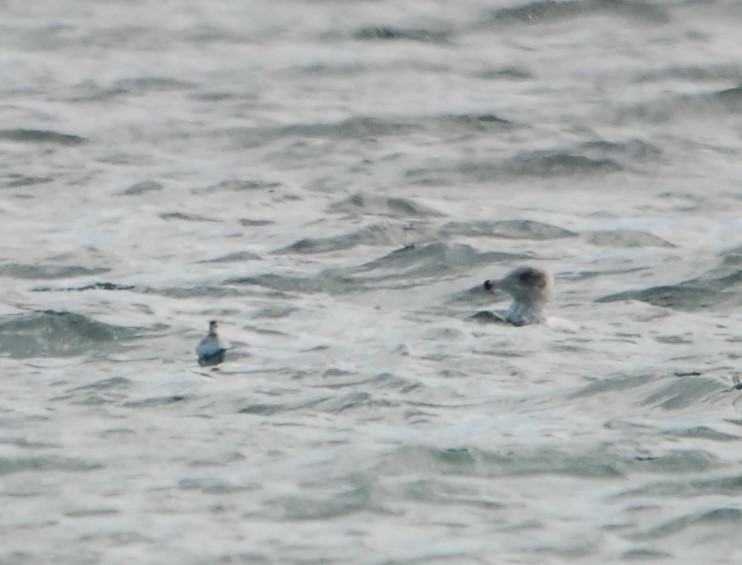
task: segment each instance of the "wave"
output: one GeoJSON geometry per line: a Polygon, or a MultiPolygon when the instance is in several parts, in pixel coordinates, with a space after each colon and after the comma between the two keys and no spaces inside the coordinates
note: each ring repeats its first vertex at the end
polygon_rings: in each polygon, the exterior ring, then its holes
{"type": "Polygon", "coordinates": [[[646,23],[663,24],[670,21],[669,16],[665,10],[655,5],[624,0],[568,0],[564,1],[542,0],[524,4],[519,6],[495,10],[492,15],[492,19],[497,23],[511,24],[516,23],[525,24],[548,23],[554,22],[564,19],[573,19],[587,15],[596,14],[603,14],[622,17],[646,23]]]}
{"type": "Polygon", "coordinates": [[[48,183],[55,179],[51,177],[31,176],[15,173],[4,173],[0,175],[0,188],[17,188],[48,183]]]}
{"type": "Polygon", "coordinates": [[[529,220],[505,220],[500,221],[452,222],[441,227],[441,234],[447,236],[490,237],[498,237],[512,239],[545,240],[575,237],[576,233],[557,226],[529,220]]]}
{"type": "Polygon", "coordinates": [[[124,195],[136,195],[143,194],[149,192],[155,192],[160,191],[164,188],[162,184],[156,181],[149,180],[145,180],[134,184],[130,186],[119,194],[124,195]]]}
{"type": "Polygon", "coordinates": [[[560,475],[596,478],[614,478],[625,477],[633,472],[652,472],[665,475],[668,471],[681,472],[694,472],[708,469],[718,464],[712,457],[702,450],[676,451],[648,459],[640,454],[607,445],[600,445],[593,448],[582,449],[574,452],[555,448],[512,448],[502,451],[491,451],[465,447],[461,448],[407,447],[390,452],[379,466],[379,471],[391,474],[405,473],[412,469],[427,468],[438,474],[488,477],[534,475],[560,475]]]}
{"type": "Polygon", "coordinates": [[[386,275],[378,274],[377,278],[388,279],[440,276],[453,273],[461,273],[470,268],[485,264],[489,264],[523,258],[525,255],[502,252],[479,252],[469,245],[461,244],[451,244],[440,242],[434,242],[425,244],[413,244],[394,251],[380,258],[367,263],[353,270],[353,272],[362,273],[389,271],[386,275]]]}
{"type": "Polygon", "coordinates": [[[319,238],[304,238],[274,253],[300,253],[305,254],[329,252],[353,248],[359,245],[394,245],[403,244],[412,240],[419,239],[421,235],[413,226],[405,226],[390,224],[375,224],[363,228],[357,231],[333,237],[319,238]]]}
{"type": "Polygon", "coordinates": [[[238,262],[259,260],[263,259],[258,255],[248,251],[242,251],[240,252],[235,252],[220,256],[213,259],[205,260],[201,262],[205,263],[221,263],[238,262]]]}
{"type": "Polygon", "coordinates": [[[616,120],[620,123],[628,121],[640,121],[644,123],[657,123],[661,124],[682,119],[704,118],[710,116],[726,116],[730,114],[736,115],[742,113],[742,85],[726,89],[689,95],[673,94],[662,96],[649,101],[621,108],[616,113],[616,120]]]}
{"type": "Polygon", "coordinates": [[[361,512],[380,512],[379,494],[374,492],[370,484],[349,489],[333,495],[323,497],[285,496],[271,500],[270,505],[274,513],[278,513],[278,518],[286,521],[307,520],[327,520],[347,516],[361,512]]]}
{"type": "Polygon", "coordinates": [[[739,496],[742,492],[742,475],[735,474],[720,477],[696,478],[671,481],[662,481],[630,490],[621,493],[616,497],[650,496],[657,497],[693,496],[714,495],[728,497],[739,496]]]}
{"type": "Polygon", "coordinates": [[[656,286],[643,289],[631,290],[609,295],[599,298],[597,302],[612,302],[628,300],[639,300],[657,306],[686,311],[695,311],[711,308],[735,308],[742,305],[742,272],[739,268],[742,263],[742,246],[731,250],[723,254],[723,261],[719,266],[700,276],[677,284],[656,286]]]}
{"type": "Polygon", "coordinates": [[[703,64],[705,65],[670,66],[644,71],[636,78],[637,82],[654,82],[666,80],[681,80],[705,83],[717,81],[742,82],[742,71],[738,65],[730,64],[703,64]]]}
{"type": "Polygon", "coordinates": [[[299,293],[304,294],[324,293],[331,294],[345,294],[367,289],[361,283],[335,274],[329,271],[313,278],[296,276],[272,274],[266,274],[230,279],[225,284],[258,286],[282,293],[287,294],[299,293]]]}
{"type": "Polygon", "coordinates": [[[13,129],[0,130],[0,139],[5,139],[11,141],[22,143],[40,143],[71,146],[78,145],[88,142],[86,138],[77,135],[61,133],[55,131],[17,128],[13,129]]]}
{"type": "Polygon", "coordinates": [[[152,92],[167,92],[185,90],[191,89],[195,87],[195,83],[168,77],[146,76],[136,77],[120,79],[114,82],[114,88],[132,94],[140,94],[152,92]]]}
{"type": "Polygon", "coordinates": [[[308,138],[339,140],[353,139],[355,140],[407,134],[420,129],[420,126],[411,121],[397,121],[366,117],[355,117],[334,122],[322,123],[294,124],[285,126],[263,128],[231,128],[225,132],[241,147],[256,147],[263,146],[272,141],[289,138],[298,138],[304,141],[308,138]]]}
{"type": "Polygon", "coordinates": [[[159,217],[164,220],[178,220],[182,221],[203,222],[218,222],[219,220],[213,218],[209,218],[201,215],[195,214],[188,214],[180,212],[167,212],[165,213],[160,213],[159,217]]]}
{"type": "Polygon", "coordinates": [[[90,354],[96,356],[100,353],[120,349],[122,342],[134,339],[141,334],[142,329],[109,325],[72,312],[47,310],[28,314],[0,317],[0,354],[16,358],[27,358],[53,356],[63,357],[90,354]]]}
{"type": "Polygon", "coordinates": [[[469,131],[498,131],[516,125],[511,121],[491,113],[484,114],[454,114],[439,116],[436,120],[440,128],[444,131],[450,131],[451,126],[457,126],[469,131]]]}
{"type": "Polygon", "coordinates": [[[587,241],[593,245],[607,247],[622,247],[626,248],[643,247],[663,247],[672,248],[676,246],[668,241],[648,232],[633,230],[602,230],[600,231],[594,231],[587,234],[587,241]]]}
{"type": "Polygon", "coordinates": [[[617,172],[624,169],[615,159],[601,157],[597,158],[562,150],[543,150],[523,153],[505,163],[500,163],[500,170],[504,173],[511,176],[528,176],[547,177],[617,172]]]}
{"type": "Polygon", "coordinates": [[[450,42],[452,35],[451,31],[447,30],[421,29],[406,29],[389,26],[370,26],[357,29],[353,34],[353,38],[358,40],[385,41],[392,41],[405,40],[410,41],[441,44],[450,42]]]}
{"type": "Polygon", "coordinates": [[[6,475],[20,472],[35,471],[33,472],[46,471],[83,472],[97,470],[104,467],[102,464],[84,460],[84,459],[50,455],[46,456],[26,456],[16,457],[0,456],[0,475],[6,475]]]}
{"type": "Polygon", "coordinates": [[[237,178],[224,180],[200,189],[194,189],[195,193],[235,192],[240,192],[262,190],[270,191],[282,186],[280,182],[251,179],[244,179],[237,178]]]}
{"type": "Polygon", "coordinates": [[[448,166],[434,166],[423,169],[409,169],[405,175],[415,184],[440,184],[464,182],[486,183],[504,179],[531,177],[546,178],[576,176],[602,175],[632,170],[636,166],[646,162],[655,162],[661,152],[656,146],[637,139],[631,139],[624,141],[612,141],[598,140],[581,143],[570,147],[522,152],[513,156],[483,161],[466,161],[448,166]]]}
{"type": "Polygon", "coordinates": [[[716,396],[720,392],[727,390],[729,386],[714,379],[697,377],[690,378],[674,378],[644,398],[641,404],[647,406],[657,407],[667,410],[676,410],[686,408],[695,404],[703,403],[705,399],[716,396]]]}
{"type": "Polygon", "coordinates": [[[61,291],[74,292],[80,292],[92,290],[120,291],[133,290],[136,288],[132,285],[120,285],[116,283],[106,282],[97,282],[77,287],[55,288],[43,287],[34,289],[35,292],[57,292],[61,291]]]}
{"type": "Polygon", "coordinates": [[[328,208],[332,211],[363,215],[370,214],[403,218],[437,217],[442,216],[442,212],[418,203],[412,199],[399,197],[386,197],[364,193],[357,193],[332,205],[328,208]]]}
{"type": "Polygon", "coordinates": [[[195,285],[197,286],[156,288],[150,287],[143,288],[139,290],[146,294],[152,294],[171,298],[182,299],[201,297],[213,298],[229,296],[238,296],[239,292],[235,289],[227,286],[195,285]]]}
{"type": "Polygon", "coordinates": [[[0,276],[19,279],[59,279],[98,275],[109,272],[109,268],[93,268],[71,265],[27,264],[9,263],[10,264],[0,265],[0,276]]]}
{"type": "Polygon", "coordinates": [[[669,521],[631,536],[633,539],[640,540],[660,539],[672,535],[682,533],[686,536],[692,536],[688,530],[697,530],[696,535],[702,535],[704,540],[708,540],[709,536],[725,537],[736,534],[742,524],[742,510],[733,507],[723,506],[705,512],[691,513],[669,521]]]}

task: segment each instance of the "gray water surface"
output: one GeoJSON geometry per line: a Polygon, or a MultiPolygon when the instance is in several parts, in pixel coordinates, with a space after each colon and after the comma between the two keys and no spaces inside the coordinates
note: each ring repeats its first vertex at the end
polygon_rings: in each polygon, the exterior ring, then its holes
{"type": "Polygon", "coordinates": [[[310,564],[737,563],[742,560],[742,391],[736,385],[742,329],[742,198],[739,185],[742,121],[742,9],[737,2],[618,1],[492,2],[482,0],[171,2],[18,2],[1,2],[0,169],[0,444],[1,564],[262,563],[310,564]],[[549,325],[516,328],[496,323],[485,313],[508,306],[506,295],[485,293],[480,284],[525,263],[553,271],[558,286],[549,325]],[[217,370],[199,369],[193,348],[215,318],[233,347],[217,370]]]}

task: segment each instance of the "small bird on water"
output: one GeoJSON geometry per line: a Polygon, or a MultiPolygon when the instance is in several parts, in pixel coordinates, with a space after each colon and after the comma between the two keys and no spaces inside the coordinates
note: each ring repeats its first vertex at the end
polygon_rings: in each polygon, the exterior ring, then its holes
{"type": "Polygon", "coordinates": [[[492,291],[499,289],[505,290],[513,297],[513,301],[505,315],[505,321],[517,326],[542,323],[546,321],[545,308],[552,297],[554,289],[553,277],[548,271],[534,267],[518,267],[512,271],[505,277],[498,280],[493,279],[484,281],[484,289],[492,291]]]}
{"type": "Polygon", "coordinates": [[[219,336],[218,331],[219,323],[215,320],[209,321],[209,330],[207,335],[201,340],[196,348],[196,352],[198,356],[198,362],[200,366],[214,366],[224,361],[225,352],[229,348],[229,344],[225,340],[219,336]]]}

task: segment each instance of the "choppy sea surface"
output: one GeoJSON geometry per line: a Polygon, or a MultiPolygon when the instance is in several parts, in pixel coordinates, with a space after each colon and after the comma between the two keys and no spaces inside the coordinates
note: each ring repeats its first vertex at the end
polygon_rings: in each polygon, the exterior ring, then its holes
{"type": "Polygon", "coordinates": [[[742,352],[742,4],[734,1],[567,0],[563,1],[331,0],[1,2],[0,111],[0,557],[1,564],[360,564],[741,563],[742,512],[742,352]],[[507,296],[484,293],[480,283],[524,264],[550,269],[558,288],[550,313],[558,323],[520,328],[477,321],[476,313],[507,306],[507,296]],[[198,367],[193,348],[215,318],[233,347],[217,370],[198,367]]]}

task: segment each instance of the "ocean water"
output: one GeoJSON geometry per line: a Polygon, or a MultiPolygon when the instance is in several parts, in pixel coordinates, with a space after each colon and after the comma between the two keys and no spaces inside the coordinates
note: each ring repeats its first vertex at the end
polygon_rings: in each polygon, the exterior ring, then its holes
{"type": "Polygon", "coordinates": [[[739,563],[742,492],[742,194],[739,175],[742,150],[742,4],[732,1],[566,0],[562,1],[326,0],[24,2],[0,0],[0,274],[3,290],[0,302],[0,564],[364,564],[739,563]],[[552,270],[558,284],[549,325],[518,327],[480,322],[474,314],[507,306],[506,296],[485,293],[480,284],[525,263],[552,270]],[[213,318],[233,347],[216,369],[198,367],[194,350],[213,318]]]}

